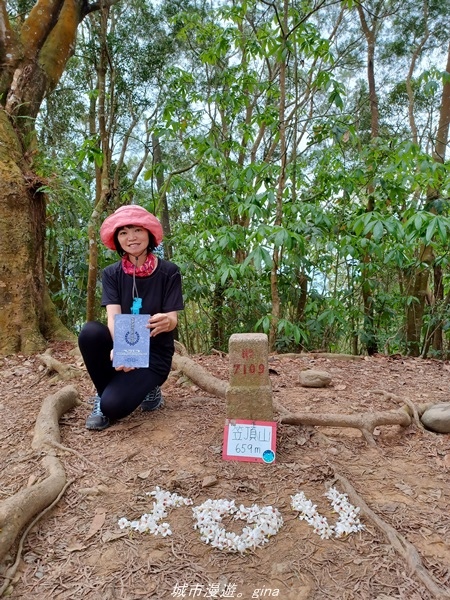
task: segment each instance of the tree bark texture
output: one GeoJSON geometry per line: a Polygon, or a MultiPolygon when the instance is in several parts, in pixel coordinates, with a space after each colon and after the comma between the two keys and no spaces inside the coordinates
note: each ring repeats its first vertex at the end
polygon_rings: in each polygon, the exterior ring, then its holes
{"type": "Polygon", "coordinates": [[[7,113],[0,107],[0,255],[2,259],[0,266],[0,353],[32,352],[40,347],[45,326],[44,295],[44,253],[45,201],[43,195],[35,189],[37,184],[24,156],[21,139],[7,113]]]}
{"type": "Polygon", "coordinates": [[[43,98],[55,88],[75,47],[77,27],[87,13],[100,9],[99,5],[89,5],[86,0],[38,0],[23,21],[10,22],[5,0],[0,0],[0,63],[2,67],[0,74],[0,253],[2,260],[0,267],[0,354],[21,352],[30,353],[40,350],[49,334],[50,325],[47,321],[47,305],[44,301],[46,292],[44,262],[45,222],[45,196],[40,190],[42,183],[35,173],[34,157],[36,152],[35,119],[39,112],[43,98]]]}

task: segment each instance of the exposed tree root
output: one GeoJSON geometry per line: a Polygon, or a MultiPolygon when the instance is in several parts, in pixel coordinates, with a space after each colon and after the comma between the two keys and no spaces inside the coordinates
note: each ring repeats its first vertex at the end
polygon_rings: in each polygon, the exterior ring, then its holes
{"type": "Polygon", "coordinates": [[[432,404],[423,405],[418,407],[412,401],[407,398],[402,398],[390,392],[383,390],[372,390],[372,393],[383,395],[387,400],[394,400],[400,403],[404,403],[410,408],[413,419],[414,422],[419,429],[426,431],[420,419],[420,417],[426,409],[430,407],[432,404]]]}
{"type": "MultiPolygon", "coordinates": [[[[278,402],[274,401],[274,407],[279,414],[279,422],[283,424],[296,425],[304,425],[328,427],[347,427],[359,429],[369,445],[375,446],[376,444],[373,434],[375,428],[384,425],[398,425],[402,427],[408,427],[412,422],[412,413],[415,421],[419,411],[412,403],[407,402],[408,406],[403,406],[395,411],[370,412],[352,415],[332,414],[292,413],[278,402]]],[[[173,358],[173,365],[176,369],[181,371],[198,386],[220,398],[225,398],[228,383],[213,376],[187,356],[180,356],[176,354],[173,358]]],[[[396,398],[400,403],[402,398],[396,398]]]]}
{"type": "MultiPolygon", "coordinates": [[[[189,356],[189,353],[185,346],[180,342],[177,340],[175,340],[174,343],[176,352],[177,352],[182,356],[189,356]]],[[[175,357],[177,356],[176,354],[175,357]]]]}
{"type": "Polygon", "coordinates": [[[20,563],[21,556],[23,549],[24,542],[28,534],[37,522],[55,506],[63,495],[68,487],[75,481],[72,479],[65,484],[60,492],[53,502],[40,512],[26,528],[22,535],[19,543],[15,561],[7,570],[3,584],[0,589],[0,597],[7,590],[11,582],[12,581],[20,563]]]}
{"type": "Polygon", "coordinates": [[[361,513],[371,520],[374,524],[386,537],[389,542],[406,562],[412,572],[435,598],[439,600],[449,599],[450,595],[449,591],[441,587],[425,567],[415,547],[405,538],[400,534],[390,525],[383,520],[373,511],[372,511],[346,478],[335,473],[335,477],[341,484],[352,503],[361,508],[361,513]]]}
{"type": "Polygon", "coordinates": [[[55,455],[55,451],[52,445],[53,441],[59,442],[60,438],[58,423],[59,418],[66,412],[78,404],[78,393],[75,387],[67,386],[53,395],[48,397],[44,401],[36,421],[34,437],[32,443],[32,448],[36,451],[44,454],[42,462],[48,474],[46,479],[27,488],[21,490],[0,504],[0,562],[3,560],[22,529],[33,517],[51,505],[59,495],[66,484],[66,477],[62,464],[55,455]]]}
{"type": "Polygon", "coordinates": [[[188,378],[201,388],[214,395],[221,398],[225,398],[226,389],[228,385],[226,381],[221,380],[211,375],[202,367],[186,356],[181,356],[175,354],[172,361],[173,366],[178,370],[182,371],[188,378]]]}
{"type": "Polygon", "coordinates": [[[374,412],[370,412],[348,415],[335,414],[331,413],[327,414],[299,413],[291,414],[277,403],[274,408],[278,408],[282,414],[280,418],[280,423],[292,425],[303,425],[333,427],[347,427],[359,429],[369,445],[374,446],[376,445],[373,435],[374,429],[379,426],[386,425],[399,425],[403,427],[408,427],[411,423],[411,418],[406,408],[401,408],[397,411],[374,412]]]}
{"type": "Polygon", "coordinates": [[[32,448],[35,450],[42,450],[51,453],[51,448],[54,442],[60,442],[59,420],[61,416],[79,404],[78,392],[74,386],[69,385],[52,395],[46,397],[43,402],[35,424],[34,435],[32,442],[32,448]]]}
{"type": "Polygon", "coordinates": [[[81,376],[82,372],[70,365],[62,363],[56,359],[51,355],[51,349],[47,349],[43,354],[37,355],[37,357],[45,366],[49,374],[53,372],[57,374],[56,380],[67,381],[81,376]]]}

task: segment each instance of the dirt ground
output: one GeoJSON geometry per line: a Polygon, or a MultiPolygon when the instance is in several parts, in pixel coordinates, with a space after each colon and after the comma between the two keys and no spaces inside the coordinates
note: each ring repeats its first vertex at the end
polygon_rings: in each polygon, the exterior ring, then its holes
{"type": "MultiPolygon", "coordinates": [[[[383,520],[415,546],[427,571],[442,588],[450,588],[450,436],[391,426],[376,429],[376,448],[370,447],[357,429],[320,428],[282,425],[278,427],[276,463],[267,465],[222,460],[221,454],[226,402],[207,394],[174,371],[164,386],[165,408],[154,413],[137,412],[103,432],[88,432],[83,424],[91,409],[87,400],[93,392],[85,371],[74,381],[82,403],[60,420],[61,442],[68,450],[57,449],[68,479],[73,481],[57,505],[36,524],[25,540],[18,571],[8,592],[8,598],[35,599],[137,600],[183,598],[279,598],[283,600],[362,599],[423,600],[434,598],[373,522],[362,517],[366,530],[340,539],[321,540],[290,506],[291,496],[303,490],[332,524],[336,520],[324,495],[325,485],[336,474],[345,476],[370,508],[383,520]],[[235,499],[237,504],[273,505],[283,514],[284,527],[262,547],[242,554],[229,554],[206,545],[194,529],[191,506],[173,509],[167,518],[173,534],[165,538],[119,530],[119,518],[135,519],[152,509],[148,493],[157,487],[192,498],[195,506],[208,499],[235,499]]],[[[398,408],[396,403],[375,392],[381,389],[418,403],[449,401],[450,367],[440,361],[381,356],[363,360],[346,361],[308,356],[270,356],[271,380],[275,399],[292,411],[353,413],[398,408]],[[332,385],[323,389],[301,388],[297,383],[299,371],[311,368],[325,370],[332,374],[332,385]]],[[[37,356],[0,358],[0,457],[2,468],[0,502],[46,476],[40,458],[30,447],[36,418],[44,398],[67,385],[48,374],[37,356]]],[[[228,380],[228,356],[215,355],[192,357],[217,378],[228,380]]],[[[54,345],[54,358],[67,363],[76,363],[68,345],[54,345]]],[[[0,588],[5,568],[15,560],[16,544],[0,570],[0,588]]],[[[239,532],[238,524],[225,520],[227,529],[239,532]]]]}

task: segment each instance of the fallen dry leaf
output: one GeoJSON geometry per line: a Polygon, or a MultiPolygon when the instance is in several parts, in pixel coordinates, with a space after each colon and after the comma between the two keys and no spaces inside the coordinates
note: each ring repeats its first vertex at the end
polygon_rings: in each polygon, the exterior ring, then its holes
{"type": "Polygon", "coordinates": [[[86,540],[90,539],[94,535],[101,529],[105,521],[106,516],[106,512],[102,509],[97,509],[96,515],[95,515],[90,527],[86,540]]]}
{"type": "Polygon", "coordinates": [[[207,475],[209,476],[204,477],[202,483],[202,488],[209,487],[210,487],[217,484],[218,480],[216,476],[212,475],[207,475]]]}
{"type": "Polygon", "coordinates": [[[143,472],[137,474],[137,477],[141,479],[147,479],[152,471],[148,470],[143,472]]]}
{"type": "Polygon", "coordinates": [[[103,533],[101,537],[101,541],[104,543],[116,540],[129,535],[129,532],[121,531],[113,532],[115,531],[110,531],[108,530],[103,533]]]}
{"type": "Polygon", "coordinates": [[[81,551],[87,549],[85,548],[89,547],[79,542],[78,543],[74,543],[74,544],[68,547],[67,546],[67,551],[72,553],[73,552],[81,551]]]}
{"type": "Polygon", "coordinates": [[[396,483],[395,486],[398,489],[403,493],[408,496],[414,496],[414,492],[411,487],[407,485],[402,482],[398,483],[396,483]]]}

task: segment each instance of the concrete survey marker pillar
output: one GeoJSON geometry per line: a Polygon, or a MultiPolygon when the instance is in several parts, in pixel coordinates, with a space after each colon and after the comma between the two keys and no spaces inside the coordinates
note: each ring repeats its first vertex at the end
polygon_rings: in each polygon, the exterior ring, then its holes
{"type": "Polygon", "coordinates": [[[268,338],[266,334],[246,333],[242,334],[233,334],[229,340],[229,385],[226,392],[227,408],[227,419],[245,419],[257,421],[273,421],[273,414],[272,391],[268,366],[268,338]]]}

